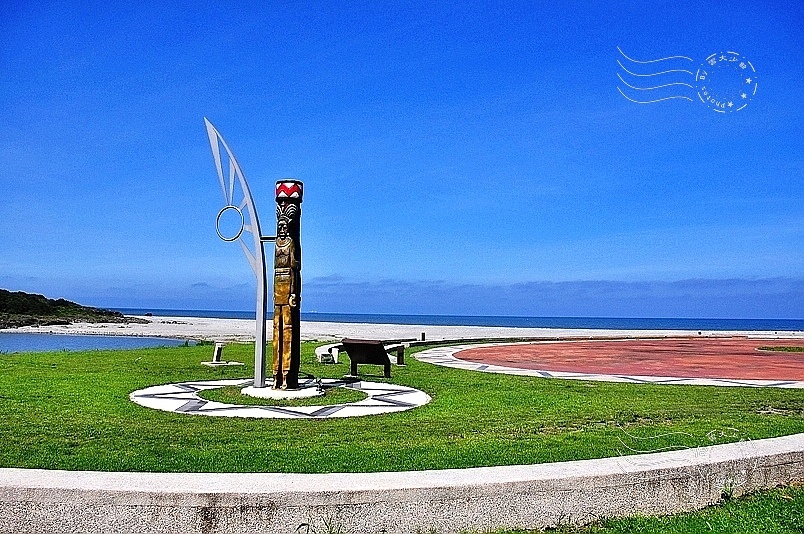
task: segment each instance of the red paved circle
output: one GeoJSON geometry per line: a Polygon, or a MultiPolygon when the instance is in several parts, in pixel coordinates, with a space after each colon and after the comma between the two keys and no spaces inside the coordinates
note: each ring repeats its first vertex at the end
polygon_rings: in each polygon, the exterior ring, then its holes
{"type": "Polygon", "coordinates": [[[692,378],[709,378],[804,381],[804,353],[765,351],[756,350],[761,346],[804,346],[804,340],[763,340],[739,338],[700,339],[696,338],[649,340],[581,341],[548,342],[471,348],[457,352],[454,356],[462,360],[502,366],[539,370],[598,374],[692,378]]]}

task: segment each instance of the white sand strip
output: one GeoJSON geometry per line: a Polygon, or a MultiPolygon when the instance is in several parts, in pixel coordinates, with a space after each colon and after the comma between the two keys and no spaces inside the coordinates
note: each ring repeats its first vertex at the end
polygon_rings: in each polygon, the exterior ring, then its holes
{"type": "MultiPolygon", "coordinates": [[[[445,326],[322,322],[302,321],[302,340],[339,340],[345,337],[372,339],[420,339],[423,332],[427,340],[497,338],[543,337],[548,338],[633,337],[667,337],[690,336],[715,337],[742,336],[767,339],[804,339],[804,332],[716,331],[577,329],[495,327],[473,326],[445,326]]],[[[25,327],[0,331],[9,332],[55,334],[144,336],[243,342],[253,341],[255,337],[255,320],[187,317],[138,317],[147,320],[148,324],[82,323],[41,327],[25,327]]]]}

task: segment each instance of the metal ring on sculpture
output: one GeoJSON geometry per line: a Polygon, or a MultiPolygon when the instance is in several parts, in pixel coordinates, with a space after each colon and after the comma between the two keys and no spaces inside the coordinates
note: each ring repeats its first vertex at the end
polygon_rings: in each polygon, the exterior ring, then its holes
{"type": "Polygon", "coordinates": [[[245,227],[245,219],[243,214],[241,210],[236,206],[228,205],[221,209],[217,216],[216,221],[216,231],[218,235],[223,241],[230,242],[237,240],[243,232],[245,227]],[[225,237],[220,230],[220,221],[223,214],[230,209],[235,210],[238,214],[240,218],[240,226],[235,236],[230,238],[225,237]]]}
{"type": "MultiPolygon", "coordinates": [[[[131,393],[129,399],[142,406],[169,412],[211,416],[257,418],[333,418],[362,416],[404,411],[429,403],[432,397],[421,391],[410,387],[393,384],[359,381],[352,382],[333,379],[322,379],[321,384],[325,387],[342,387],[366,393],[367,398],[357,402],[344,404],[294,407],[259,405],[235,405],[202,399],[196,394],[200,391],[230,386],[247,386],[253,382],[251,379],[228,379],[211,381],[196,381],[153,386],[131,393]]],[[[315,379],[300,380],[300,387],[315,387],[315,379]]]]}

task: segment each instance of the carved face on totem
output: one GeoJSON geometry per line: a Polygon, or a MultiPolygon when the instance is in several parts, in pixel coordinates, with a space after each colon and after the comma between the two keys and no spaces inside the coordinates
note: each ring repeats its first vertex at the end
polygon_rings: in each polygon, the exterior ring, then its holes
{"type": "Polygon", "coordinates": [[[288,221],[284,219],[279,219],[277,229],[277,237],[283,239],[289,237],[288,221]]]}

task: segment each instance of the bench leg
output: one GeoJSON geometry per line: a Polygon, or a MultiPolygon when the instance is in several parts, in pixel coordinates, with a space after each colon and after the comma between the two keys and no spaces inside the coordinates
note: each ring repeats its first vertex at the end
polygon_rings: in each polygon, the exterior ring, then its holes
{"type": "Polygon", "coordinates": [[[391,367],[390,362],[386,364],[384,364],[384,377],[387,378],[391,378],[391,367]]]}
{"type": "Polygon", "coordinates": [[[357,363],[354,359],[350,359],[350,373],[353,377],[358,375],[357,367],[357,363]]]}

